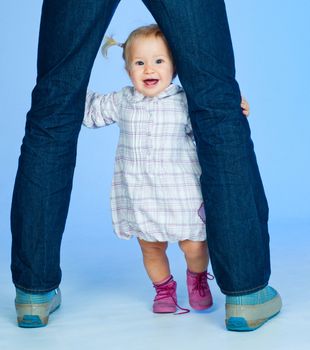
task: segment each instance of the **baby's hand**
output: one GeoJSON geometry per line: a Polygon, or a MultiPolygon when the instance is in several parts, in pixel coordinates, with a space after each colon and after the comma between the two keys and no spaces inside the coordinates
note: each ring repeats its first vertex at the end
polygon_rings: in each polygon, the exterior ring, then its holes
{"type": "Polygon", "coordinates": [[[244,115],[244,116],[248,117],[250,113],[250,107],[246,99],[242,97],[241,105],[242,111],[244,115]]]}

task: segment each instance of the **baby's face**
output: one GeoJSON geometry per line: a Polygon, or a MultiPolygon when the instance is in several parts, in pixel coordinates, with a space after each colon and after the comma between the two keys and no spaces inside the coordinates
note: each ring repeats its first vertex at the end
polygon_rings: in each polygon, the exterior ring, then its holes
{"type": "Polygon", "coordinates": [[[166,45],[162,38],[153,36],[149,37],[144,37],[142,36],[137,38],[132,42],[129,54],[129,61],[127,67],[129,76],[136,90],[145,96],[152,97],[157,95],[167,88],[171,83],[174,71],[173,63],[170,58],[168,50],[166,45]]]}

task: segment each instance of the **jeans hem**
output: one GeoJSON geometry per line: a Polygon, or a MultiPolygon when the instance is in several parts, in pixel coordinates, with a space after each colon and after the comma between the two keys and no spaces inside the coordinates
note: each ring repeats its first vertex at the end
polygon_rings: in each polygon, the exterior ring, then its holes
{"type": "Polygon", "coordinates": [[[268,285],[268,281],[263,284],[254,288],[238,291],[227,291],[220,288],[222,293],[228,296],[239,296],[254,293],[264,288],[268,285]]]}
{"type": "Polygon", "coordinates": [[[13,281],[15,287],[25,292],[36,294],[43,293],[47,293],[56,289],[59,287],[59,284],[54,286],[54,287],[49,288],[45,289],[31,289],[23,287],[13,281]]]}

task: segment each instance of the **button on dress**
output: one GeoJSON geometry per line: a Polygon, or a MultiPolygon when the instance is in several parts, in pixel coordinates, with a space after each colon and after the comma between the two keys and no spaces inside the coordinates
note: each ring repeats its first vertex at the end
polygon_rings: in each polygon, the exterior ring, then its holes
{"type": "Polygon", "coordinates": [[[111,194],[111,204],[113,228],[118,237],[126,239],[135,236],[147,241],[163,241],[174,242],[184,240],[202,241],[206,239],[205,225],[200,216],[202,202],[202,198],[199,179],[201,171],[198,161],[189,118],[185,93],[181,87],[172,84],[155,97],[146,97],[131,87],[125,87],[120,91],[104,95],[92,92],[87,93],[84,119],[82,124],[91,128],[97,128],[117,123],[120,130],[119,140],[117,148],[111,194]]]}

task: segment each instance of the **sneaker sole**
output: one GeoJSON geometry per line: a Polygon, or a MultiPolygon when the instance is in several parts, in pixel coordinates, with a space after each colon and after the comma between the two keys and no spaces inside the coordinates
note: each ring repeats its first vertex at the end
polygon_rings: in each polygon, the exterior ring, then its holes
{"type": "Polygon", "coordinates": [[[44,317],[40,317],[39,315],[28,315],[26,314],[22,317],[18,317],[17,320],[18,326],[24,328],[36,328],[45,327],[48,323],[49,319],[49,315],[58,309],[60,306],[60,305],[50,312],[48,316],[44,317]]]}
{"type": "Polygon", "coordinates": [[[226,326],[227,330],[232,331],[245,332],[249,331],[253,331],[257,329],[263,325],[277,315],[280,311],[278,312],[272,316],[266,319],[258,320],[255,322],[248,322],[243,318],[239,317],[232,317],[227,320],[226,321],[226,326]]]}
{"type": "Polygon", "coordinates": [[[231,331],[251,331],[255,330],[277,315],[280,311],[282,306],[281,298],[278,293],[273,299],[263,304],[255,305],[236,305],[226,304],[226,328],[231,331]]]}

